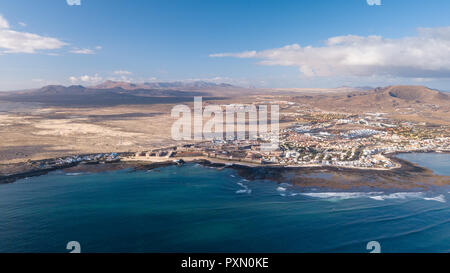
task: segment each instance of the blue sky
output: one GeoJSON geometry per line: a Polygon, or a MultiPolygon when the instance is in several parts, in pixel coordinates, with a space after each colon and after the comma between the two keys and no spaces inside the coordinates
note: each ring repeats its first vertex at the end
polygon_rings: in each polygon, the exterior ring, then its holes
{"type": "Polygon", "coordinates": [[[366,0],[269,0],[163,0],[159,1],[141,0],[81,0],[81,5],[68,5],[65,0],[15,0],[0,2],[0,90],[8,90],[37,87],[48,84],[76,84],[91,85],[108,79],[138,82],[151,81],[191,80],[198,79],[231,83],[244,86],[271,87],[336,87],[344,85],[357,86],[377,86],[393,84],[421,84],[450,91],[450,27],[450,0],[381,0],[381,5],[368,5],[366,0]]]}

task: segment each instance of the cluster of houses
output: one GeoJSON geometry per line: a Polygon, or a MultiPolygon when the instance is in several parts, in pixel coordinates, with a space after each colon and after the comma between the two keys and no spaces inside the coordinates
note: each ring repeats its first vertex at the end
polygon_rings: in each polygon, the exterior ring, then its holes
{"type": "Polygon", "coordinates": [[[99,153],[101,154],[83,155],[78,155],[65,157],[61,158],[41,160],[37,161],[30,161],[29,164],[39,169],[48,169],[61,168],[73,166],[79,164],[89,164],[110,163],[119,162],[120,160],[119,154],[115,153],[99,153]]]}
{"type": "Polygon", "coordinates": [[[381,134],[385,133],[377,130],[369,129],[358,129],[356,130],[352,130],[346,133],[342,134],[344,136],[348,138],[361,138],[368,137],[379,134],[381,134]]]}

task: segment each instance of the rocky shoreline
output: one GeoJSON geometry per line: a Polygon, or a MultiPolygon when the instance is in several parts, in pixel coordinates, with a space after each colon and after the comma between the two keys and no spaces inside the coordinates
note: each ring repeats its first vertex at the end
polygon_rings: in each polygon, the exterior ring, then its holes
{"type": "Polygon", "coordinates": [[[292,167],[263,165],[257,166],[242,164],[238,162],[222,162],[206,159],[182,159],[157,162],[137,161],[109,161],[85,163],[75,162],[66,164],[62,166],[38,169],[32,169],[24,167],[24,171],[0,176],[0,184],[12,183],[20,179],[36,176],[45,175],[53,171],[62,170],[69,173],[78,172],[100,172],[127,169],[134,171],[148,170],[187,163],[196,163],[205,166],[219,169],[228,168],[236,170],[237,174],[248,181],[261,180],[268,180],[280,183],[289,183],[300,187],[344,189],[365,188],[394,188],[398,189],[427,188],[434,186],[443,186],[450,185],[450,178],[446,176],[440,176],[435,174],[430,170],[399,158],[392,153],[389,158],[399,163],[401,167],[388,170],[345,168],[332,166],[292,167]]]}

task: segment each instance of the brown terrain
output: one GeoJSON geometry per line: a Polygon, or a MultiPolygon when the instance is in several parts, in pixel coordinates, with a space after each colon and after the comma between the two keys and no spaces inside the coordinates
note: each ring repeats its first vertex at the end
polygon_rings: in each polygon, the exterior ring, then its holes
{"type": "Polygon", "coordinates": [[[118,82],[106,82],[100,85],[92,87],[74,86],[47,86],[40,89],[10,92],[0,92],[0,134],[2,141],[0,145],[0,173],[6,174],[17,172],[28,161],[59,157],[68,155],[113,152],[131,152],[178,144],[170,138],[171,125],[174,120],[170,115],[172,107],[177,104],[186,104],[192,106],[194,96],[203,96],[204,104],[252,103],[258,101],[284,101],[295,102],[295,106],[281,106],[281,114],[296,111],[293,107],[311,108],[317,111],[331,111],[342,113],[385,112],[390,118],[407,121],[424,122],[433,125],[443,125],[450,126],[450,98],[448,94],[420,86],[393,86],[371,90],[350,88],[324,89],[247,89],[224,84],[216,84],[203,82],[185,83],[154,83],[134,84],[118,82]]]}
{"type": "Polygon", "coordinates": [[[347,113],[382,112],[387,113],[392,118],[408,121],[423,122],[428,122],[432,124],[446,125],[450,125],[450,95],[445,93],[430,89],[423,86],[391,86],[384,88],[377,88],[373,90],[341,93],[325,93],[297,95],[291,97],[296,102],[311,105],[323,110],[347,113]]]}

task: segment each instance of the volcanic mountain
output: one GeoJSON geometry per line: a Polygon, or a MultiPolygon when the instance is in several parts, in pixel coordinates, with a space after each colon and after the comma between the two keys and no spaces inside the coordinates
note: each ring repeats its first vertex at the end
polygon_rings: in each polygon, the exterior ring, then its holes
{"type": "Polygon", "coordinates": [[[342,93],[335,93],[312,95],[305,95],[292,97],[297,102],[303,104],[308,104],[316,107],[324,111],[331,111],[358,114],[368,112],[378,112],[389,113],[394,117],[401,120],[405,118],[419,122],[426,122],[444,124],[450,124],[449,116],[450,108],[450,96],[448,93],[435,90],[422,86],[389,86],[382,88],[376,88],[372,90],[342,93]]]}
{"type": "Polygon", "coordinates": [[[399,107],[410,107],[414,105],[424,105],[449,106],[450,98],[449,94],[435,90],[433,90],[423,86],[389,86],[382,88],[376,88],[372,90],[366,91],[351,92],[338,94],[336,93],[326,95],[325,94],[314,96],[297,96],[296,99],[307,101],[312,104],[321,108],[356,110],[357,111],[370,109],[375,110],[388,109],[392,110],[399,107]]]}
{"type": "Polygon", "coordinates": [[[422,103],[439,105],[443,105],[448,102],[450,98],[448,94],[422,86],[390,86],[383,88],[377,88],[371,91],[364,92],[353,94],[348,94],[346,101],[349,103],[356,105],[364,105],[369,106],[374,104],[386,107],[393,106],[392,107],[409,105],[417,103],[422,103]]]}
{"type": "Polygon", "coordinates": [[[81,106],[104,105],[172,103],[187,101],[192,101],[194,96],[201,96],[207,99],[213,99],[262,96],[273,97],[275,101],[277,97],[287,97],[300,103],[307,103],[325,110],[354,111],[395,111],[401,108],[414,107],[419,109],[440,107],[444,110],[450,107],[450,96],[445,93],[422,86],[391,86],[369,90],[358,88],[346,88],[307,90],[299,89],[278,90],[242,88],[226,84],[219,84],[200,81],[192,82],[148,83],[137,84],[122,82],[108,81],[96,86],[88,87],[77,85],[68,86],[52,85],[43,87],[39,89],[0,93],[0,100],[20,102],[36,102],[51,105],[81,106]]]}
{"type": "Polygon", "coordinates": [[[388,95],[391,97],[401,99],[407,101],[425,102],[430,103],[435,103],[439,104],[441,100],[449,100],[449,95],[439,91],[430,89],[426,87],[422,86],[390,86],[381,90],[380,90],[385,96],[388,95]]]}
{"type": "Polygon", "coordinates": [[[50,85],[38,89],[21,91],[5,92],[0,94],[0,100],[16,102],[26,102],[41,103],[49,105],[74,106],[110,106],[122,104],[145,104],[172,103],[188,101],[192,101],[193,96],[207,96],[208,94],[204,92],[192,91],[184,91],[168,89],[146,89],[138,88],[130,90],[119,87],[104,88],[86,87],[79,85],[74,85],[66,87],[59,85],[50,85]]]}

